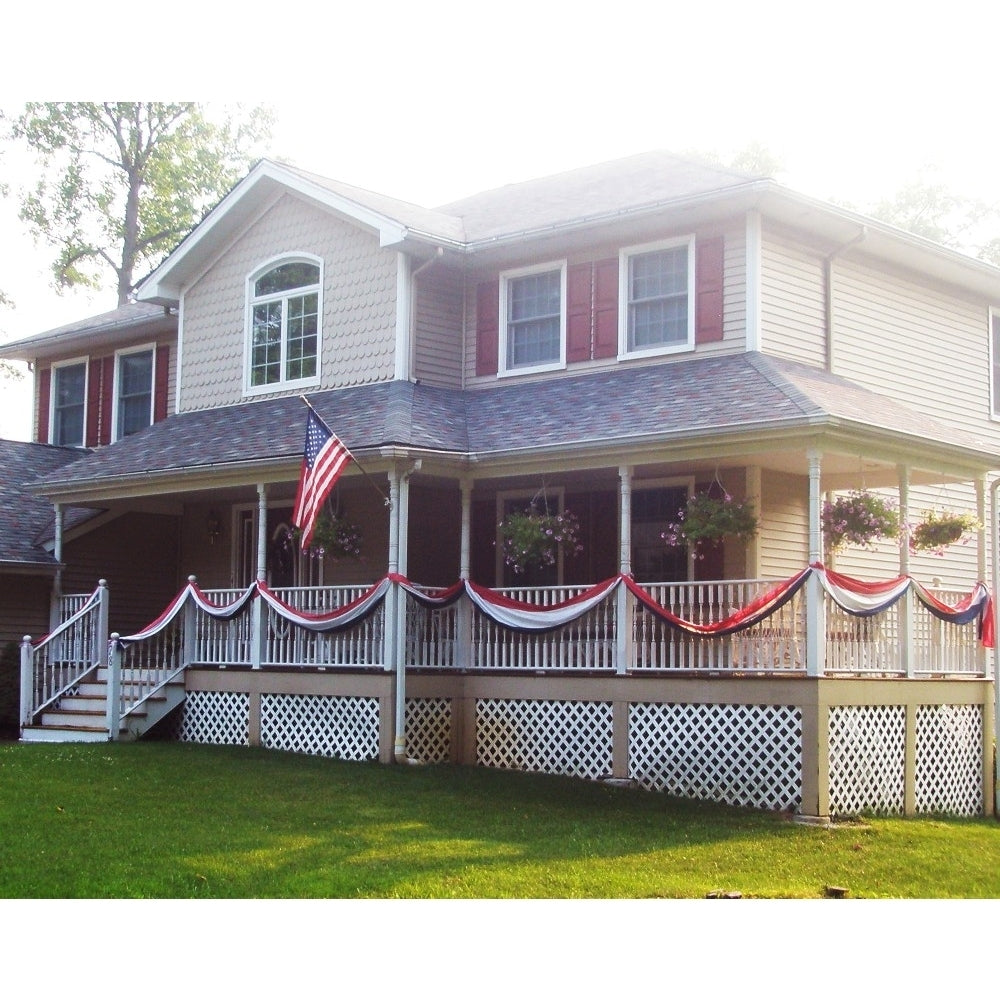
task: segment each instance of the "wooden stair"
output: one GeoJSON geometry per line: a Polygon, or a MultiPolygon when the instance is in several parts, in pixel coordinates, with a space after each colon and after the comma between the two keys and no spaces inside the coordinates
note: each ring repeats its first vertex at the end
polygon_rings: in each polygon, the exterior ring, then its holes
{"type": "MultiPolygon", "coordinates": [[[[107,723],[107,667],[98,667],[80,682],[75,693],[61,698],[57,705],[43,712],[39,722],[21,727],[21,742],[107,742],[110,738],[107,723]]],[[[131,741],[139,738],[184,700],[185,692],[184,678],[182,673],[146,698],[122,719],[117,739],[121,741],[131,741]]],[[[130,687],[139,691],[134,679],[126,669],[122,674],[121,685],[123,694],[127,699],[130,687]]]]}

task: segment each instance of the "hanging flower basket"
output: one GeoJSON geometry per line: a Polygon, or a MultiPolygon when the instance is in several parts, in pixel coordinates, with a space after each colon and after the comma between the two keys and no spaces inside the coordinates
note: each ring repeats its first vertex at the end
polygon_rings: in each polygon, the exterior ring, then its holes
{"type": "Polygon", "coordinates": [[[678,521],[669,523],[661,536],[669,547],[696,546],[703,542],[712,543],[728,536],[746,541],[754,537],[759,529],[752,499],[736,500],[726,491],[720,496],[713,496],[707,491],[690,496],[685,507],[678,511],[678,521]]]}
{"type": "MultiPolygon", "coordinates": [[[[341,515],[335,515],[324,509],[315,525],[309,547],[302,552],[313,558],[329,558],[335,560],[342,558],[360,559],[362,555],[363,536],[357,527],[341,515]]],[[[289,530],[289,542],[301,540],[301,532],[297,527],[289,530]]]]}
{"type": "Polygon", "coordinates": [[[895,503],[877,494],[862,490],[856,490],[824,504],[821,516],[822,527],[826,551],[833,552],[846,545],[853,545],[869,549],[877,539],[890,539],[898,537],[899,531],[898,509],[895,503]]]}
{"type": "Polygon", "coordinates": [[[576,515],[567,510],[557,514],[547,514],[534,505],[525,511],[516,511],[509,514],[500,522],[499,526],[504,562],[517,575],[530,568],[556,565],[560,545],[566,553],[577,554],[583,551],[579,541],[579,523],[576,515]]]}
{"type": "Polygon", "coordinates": [[[909,546],[912,551],[930,551],[942,556],[944,547],[960,541],[968,533],[979,530],[982,526],[980,521],[972,515],[947,512],[939,514],[933,511],[927,511],[924,520],[909,531],[909,546]]]}

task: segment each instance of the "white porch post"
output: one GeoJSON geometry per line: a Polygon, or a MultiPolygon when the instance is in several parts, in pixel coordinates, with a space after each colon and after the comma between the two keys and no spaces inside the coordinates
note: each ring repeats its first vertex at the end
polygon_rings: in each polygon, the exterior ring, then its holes
{"type": "MultiPolygon", "coordinates": [[[[825,619],[822,586],[818,577],[814,573],[808,578],[807,601],[806,667],[808,676],[821,676],[823,672],[825,649],[825,619]]],[[[809,475],[809,564],[822,562],[821,497],[821,456],[819,451],[810,448],[808,452],[809,475]]]]}
{"type": "MultiPolygon", "coordinates": [[[[977,580],[985,583],[987,579],[987,542],[988,536],[987,521],[987,479],[986,474],[982,474],[975,480],[976,500],[976,514],[980,527],[977,533],[977,580]]],[[[980,674],[984,677],[988,675],[988,658],[986,648],[980,643],[978,647],[979,660],[978,665],[980,674]]],[[[996,592],[992,595],[996,601],[996,592]]]]}
{"type": "Polygon", "coordinates": [[[54,503],[54,542],[53,555],[57,565],[53,581],[50,605],[50,631],[54,630],[61,622],[62,574],[64,522],[64,512],[61,504],[54,503]]]}
{"type": "MultiPolygon", "coordinates": [[[[762,471],[760,465],[753,465],[746,468],[746,483],[745,488],[747,498],[754,498],[758,519],[762,514],[762,471]]],[[[755,534],[746,544],[746,558],[745,575],[749,578],[758,580],[761,576],[761,547],[759,539],[759,534],[755,534]]]]}
{"type": "Polygon", "coordinates": [[[110,637],[108,659],[108,678],[106,692],[106,722],[108,730],[108,737],[110,741],[118,741],[121,722],[121,672],[122,650],[118,640],[120,635],[116,632],[110,637]]]}
{"type": "MultiPolygon", "coordinates": [[[[395,463],[388,470],[389,500],[389,530],[387,567],[390,575],[399,573],[399,526],[398,521],[399,499],[399,476],[395,463]]],[[[396,615],[395,586],[393,583],[385,601],[383,640],[383,658],[384,670],[394,670],[396,634],[395,627],[396,615]]]]}
{"type": "MultiPolygon", "coordinates": [[[[259,593],[254,595],[251,622],[251,669],[260,669],[264,656],[264,647],[266,639],[266,623],[264,602],[259,593]]],[[[267,502],[266,489],[264,483],[259,483],[257,487],[258,501],[256,579],[260,583],[266,581],[267,529],[267,502]]]]}
{"type": "MultiPolygon", "coordinates": [[[[898,466],[900,531],[899,538],[899,563],[900,575],[908,576],[910,571],[909,532],[910,472],[908,465],[898,466]]],[[[908,589],[900,604],[900,621],[899,652],[901,669],[905,676],[910,677],[914,676],[913,637],[913,602],[912,591],[908,589]]]]}
{"type": "MultiPolygon", "coordinates": [[[[622,674],[626,673],[632,661],[633,653],[632,630],[633,606],[633,598],[624,586],[619,586],[616,601],[616,642],[615,659],[616,673],[622,674]]],[[[631,498],[633,469],[629,466],[619,466],[620,494],[619,517],[619,533],[620,549],[619,572],[624,576],[631,575],[631,498]]]]}
{"type": "MultiPolygon", "coordinates": [[[[460,482],[461,504],[460,580],[466,581],[471,578],[471,509],[473,486],[473,480],[464,477],[460,482]]],[[[469,600],[463,599],[458,602],[456,623],[457,633],[456,638],[457,646],[453,663],[455,667],[471,668],[473,664],[472,631],[472,607],[469,600]]]]}

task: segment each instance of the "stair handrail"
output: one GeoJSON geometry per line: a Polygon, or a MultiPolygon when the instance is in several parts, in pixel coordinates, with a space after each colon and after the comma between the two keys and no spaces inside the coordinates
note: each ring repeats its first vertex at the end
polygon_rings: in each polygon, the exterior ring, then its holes
{"type": "Polygon", "coordinates": [[[49,633],[34,640],[26,634],[21,641],[21,685],[20,698],[22,726],[30,725],[35,717],[77,686],[83,677],[101,664],[107,653],[109,591],[106,580],[101,579],[93,592],[78,610],[49,633]],[[45,678],[36,678],[39,660],[85,618],[96,613],[97,619],[86,659],[76,661],[76,671],[63,669],[57,681],[53,672],[52,690],[47,690],[45,678]]]}

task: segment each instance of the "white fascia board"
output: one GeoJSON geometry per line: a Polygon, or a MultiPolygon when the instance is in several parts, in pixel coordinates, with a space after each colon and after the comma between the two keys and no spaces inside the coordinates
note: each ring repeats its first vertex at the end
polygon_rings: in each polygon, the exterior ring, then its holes
{"type": "Polygon", "coordinates": [[[203,267],[195,264],[201,254],[214,255],[220,245],[226,244],[230,230],[239,229],[262,192],[268,197],[276,186],[311,199],[377,233],[381,247],[397,245],[404,241],[408,233],[406,226],[298,175],[273,162],[265,160],[261,162],[221,200],[203,221],[192,230],[176,250],[146,279],[137,287],[136,296],[140,301],[177,302],[188,285],[192,271],[202,272],[203,267]]]}

